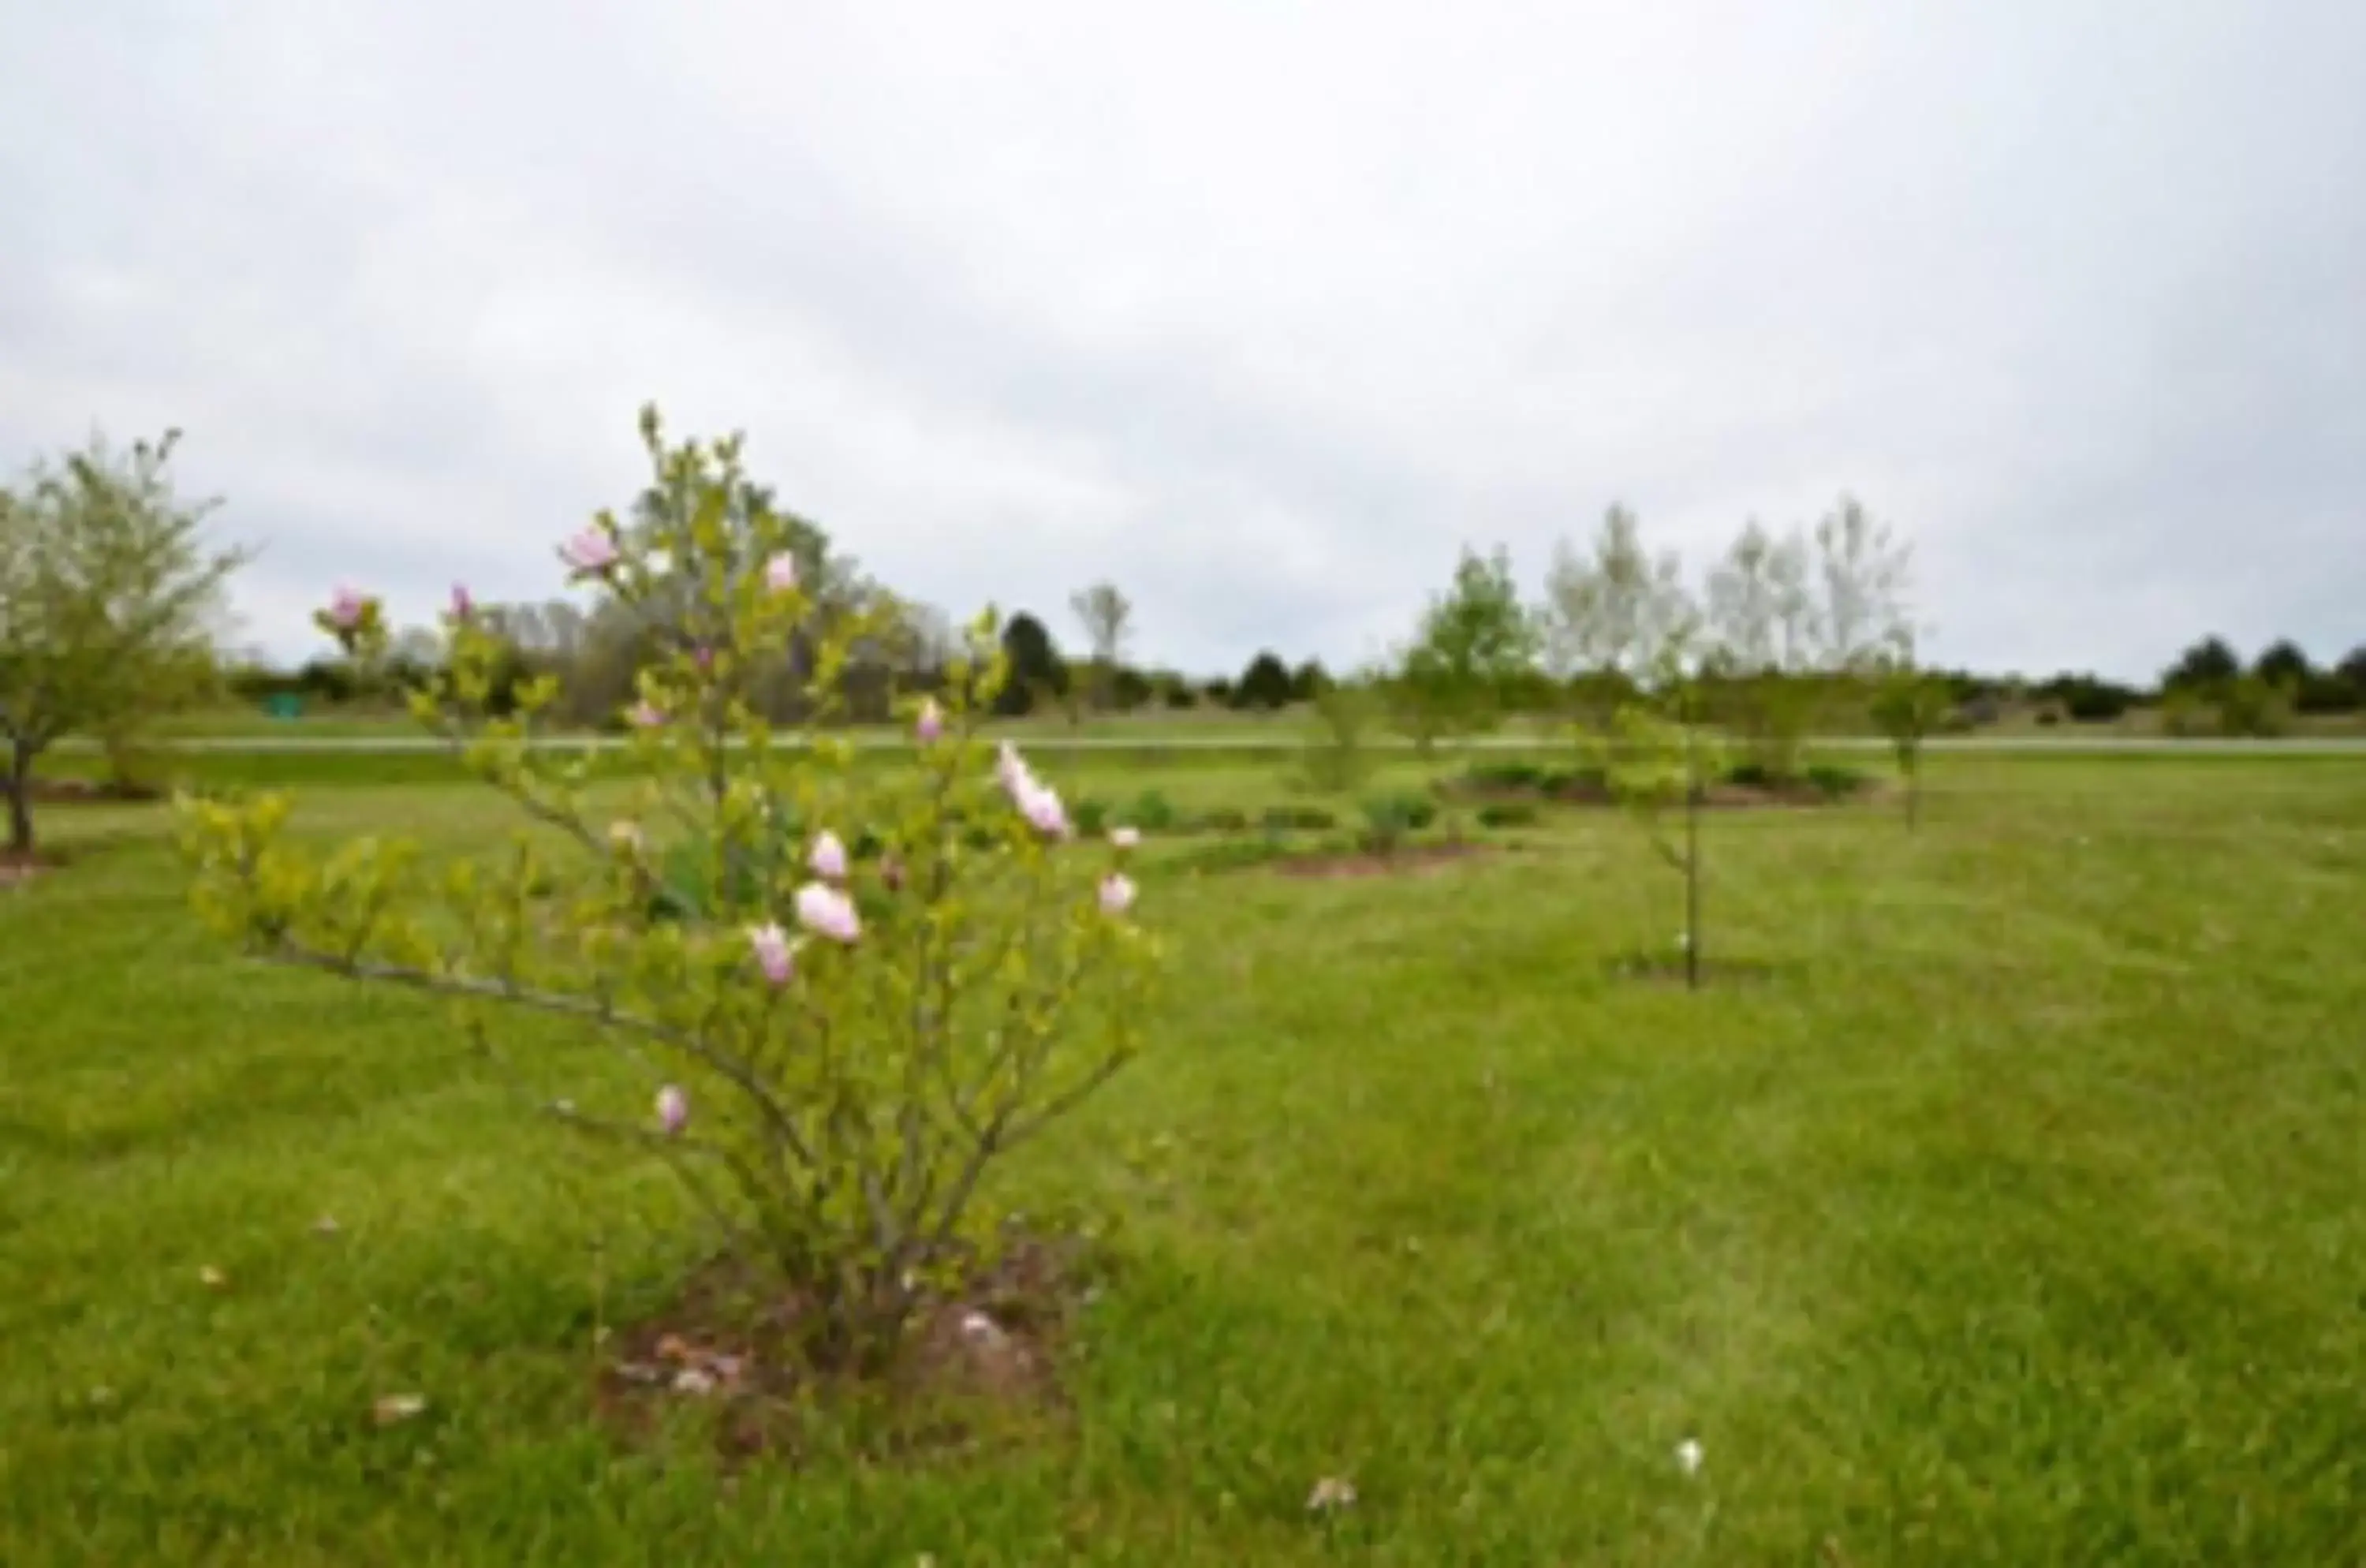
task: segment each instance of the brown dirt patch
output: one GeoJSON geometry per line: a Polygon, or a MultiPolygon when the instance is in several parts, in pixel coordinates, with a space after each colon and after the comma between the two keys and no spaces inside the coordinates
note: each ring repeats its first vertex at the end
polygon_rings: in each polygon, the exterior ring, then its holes
{"type": "MultiPolygon", "coordinates": [[[[1777,787],[1721,784],[1709,786],[1703,795],[1703,807],[1713,809],[1800,808],[1830,807],[1866,801],[1879,793],[1877,785],[1867,784],[1842,795],[1829,795],[1809,784],[1777,787]]],[[[1617,797],[1603,784],[1583,782],[1560,785],[1549,791],[1516,788],[1454,788],[1449,795],[1455,801],[1472,805],[1537,803],[1607,807],[1617,805],[1617,797]]]]}
{"type": "Polygon", "coordinates": [[[5,849],[0,849],[0,891],[22,885],[61,867],[64,863],[63,857],[49,852],[35,851],[26,855],[5,849]]]}
{"type": "Polygon", "coordinates": [[[155,785],[75,778],[36,779],[31,782],[30,795],[34,803],[46,805],[150,803],[162,798],[164,792],[155,785]]]}
{"type": "Polygon", "coordinates": [[[1351,877],[1435,873],[1461,861],[1489,852],[1491,846],[1473,842],[1409,846],[1390,854],[1359,852],[1290,856],[1272,862],[1274,869],[1284,875],[1313,878],[1351,877]]]}
{"type": "Polygon", "coordinates": [[[907,1457],[975,1449],[989,1438],[1057,1418],[1066,1409],[1058,1377],[1060,1348],[1086,1297],[1079,1247],[1071,1243],[1031,1239],[1012,1244],[1000,1261],[952,1297],[928,1303],[917,1317],[899,1362],[884,1374],[869,1377],[815,1368],[802,1349],[806,1303],[757,1286],[739,1264],[719,1258],[698,1272],[665,1311],[618,1332],[598,1374],[595,1401],[608,1425],[630,1441],[648,1442],[684,1423],[704,1427],[727,1462],[798,1461],[823,1441],[834,1447],[851,1440],[877,1458],[907,1457]]]}

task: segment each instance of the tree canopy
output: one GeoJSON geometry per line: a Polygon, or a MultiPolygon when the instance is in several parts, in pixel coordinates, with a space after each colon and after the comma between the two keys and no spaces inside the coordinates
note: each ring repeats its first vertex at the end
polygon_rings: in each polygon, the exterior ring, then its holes
{"type": "Polygon", "coordinates": [[[216,504],[179,497],[168,470],[179,433],[170,432],[120,453],[96,435],[84,450],[35,464],[19,485],[0,494],[0,731],[12,850],[22,854],[33,847],[29,781],[35,758],[70,733],[119,739],[144,719],[197,699],[208,686],[226,615],[225,583],[247,553],[208,544],[204,524],[216,504]]]}

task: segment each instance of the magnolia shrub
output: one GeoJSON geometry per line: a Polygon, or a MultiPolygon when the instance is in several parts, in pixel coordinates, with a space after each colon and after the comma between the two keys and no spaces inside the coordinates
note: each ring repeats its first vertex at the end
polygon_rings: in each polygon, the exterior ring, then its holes
{"type": "MultiPolygon", "coordinates": [[[[569,576],[636,612],[653,649],[627,712],[630,783],[593,785],[588,752],[546,735],[555,682],[529,683],[509,717],[489,712],[504,649],[460,589],[447,610],[448,666],[411,695],[412,713],[525,819],[504,851],[431,874],[415,844],[366,838],[321,858],[286,838],[287,798],[180,803],[199,911],[256,957],[449,997],[473,1041],[506,1066],[493,1025],[504,1009],[556,1015],[615,1043],[647,1077],[647,1117],[600,1119],[563,1100],[545,1108],[663,1155],[738,1249],[796,1303],[816,1355],[870,1362],[891,1353],[918,1305],[989,1252],[1003,1229],[980,1193],[990,1167],[1081,1101],[1137,1054],[1154,945],[1134,922],[1128,833],[1087,858],[1060,797],[1009,745],[992,752],[976,728],[1008,675],[991,610],[975,623],[938,698],[907,706],[908,752],[865,766],[830,726],[850,658],[887,633],[869,613],[823,604],[798,576],[789,528],[743,479],[738,440],[667,447],[653,410],[642,421],[659,484],[628,525],[604,513],[558,551],[569,576]],[[810,732],[784,739],[753,705],[754,679],[791,660],[809,673],[810,732]]],[[[379,661],[389,640],[379,603],[347,589],[318,618],[355,662],[379,661]]]]}

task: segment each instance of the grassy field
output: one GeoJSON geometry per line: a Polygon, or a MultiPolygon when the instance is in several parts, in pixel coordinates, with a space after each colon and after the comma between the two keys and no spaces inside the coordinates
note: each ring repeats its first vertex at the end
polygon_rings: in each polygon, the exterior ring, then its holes
{"type": "MultiPolygon", "coordinates": [[[[1085,1196],[1128,1216],[1118,1270],[1070,1352],[1074,1420],[1039,1441],[959,1463],[718,1471],[694,1436],[653,1453],[612,1442],[592,1416],[593,1329],[659,1302],[695,1240],[661,1172],[587,1153],[479,1075],[430,1004],[231,963],[188,919],[153,810],[57,807],[43,825],[78,863],[0,897],[0,1562],[1272,1563],[2360,1563],[2366,1553],[2366,762],[1944,759],[1916,837],[1886,807],[1721,814],[1708,827],[1710,952],[1760,965],[1758,980],[1696,995],[1618,976],[1620,956],[1673,946],[1678,891],[1622,821],[1572,811],[1488,858],[1423,876],[1316,881],[1145,863],[1142,912],[1172,936],[1178,976],[1151,1056],[1008,1173],[1017,1198],[1085,1196]],[[1320,1476],[1352,1480],[1359,1502],[1326,1523],[1304,1508],[1320,1476]],[[372,1400],[420,1393],[426,1413],[381,1430],[372,1400]]],[[[322,834],[398,826],[456,845],[507,826],[476,789],[289,758],[314,781],[299,820],[322,834]]],[[[1069,788],[1253,807],[1281,797],[1273,768],[1211,761],[1158,774],[1045,759],[1069,788]]],[[[519,1041],[575,1096],[646,1096],[592,1045],[543,1034],[519,1041]]]]}

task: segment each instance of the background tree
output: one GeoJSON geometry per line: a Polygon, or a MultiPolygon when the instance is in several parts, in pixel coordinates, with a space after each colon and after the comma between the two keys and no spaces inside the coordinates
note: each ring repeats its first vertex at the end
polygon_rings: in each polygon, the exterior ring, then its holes
{"type": "Polygon", "coordinates": [[[1856,499],[1844,494],[1814,529],[1814,567],[1809,624],[1820,643],[1820,667],[1843,688],[1887,674],[1900,660],[1911,664],[1912,634],[1908,602],[1910,586],[1911,549],[1888,525],[1876,521],[1856,499]]]}
{"type": "Polygon", "coordinates": [[[2366,706],[2366,646],[2353,649],[2333,667],[2315,671],[2299,688],[2296,705],[2301,712],[2315,714],[2337,714],[2353,712],[2366,706]]]}
{"type": "Polygon", "coordinates": [[[1449,592],[1433,600],[1422,618],[1415,640],[1401,659],[1395,682],[1401,709],[1425,729],[1416,740],[1445,733],[1475,734],[1493,727],[1509,694],[1536,663],[1538,637],[1532,617],[1521,601],[1506,552],[1500,547],[1485,558],[1464,547],[1449,592]]]}
{"type": "Polygon", "coordinates": [[[1778,536],[1752,519],[1707,578],[1707,625],[1711,641],[1704,660],[1715,712],[1754,764],[1774,781],[1796,776],[1816,703],[1809,674],[1819,650],[1809,549],[1805,535],[1797,530],[1778,536]]]}
{"type": "Polygon", "coordinates": [[[1131,711],[1141,707],[1152,701],[1158,694],[1151,677],[1142,671],[1132,666],[1121,664],[1112,675],[1110,683],[1112,699],[1119,711],[1131,711]]]}
{"type": "Polygon", "coordinates": [[[2366,644],[2361,644],[2349,651],[2334,668],[2334,674],[2350,684],[2357,693],[2361,703],[2366,703],[2366,644]]]}
{"type": "Polygon", "coordinates": [[[147,720],[203,693],[227,612],[223,585],[248,554],[208,545],[203,525],[218,503],[180,499],[167,470],[179,434],[169,430],[161,440],[118,454],[100,438],[57,462],[37,462],[16,491],[0,491],[0,728],[11,851],[28,854],[36,842],[30,807],[31,773],[36,758],[70,732],[126,740],[147,720]]]}
{"type": "Polygon", "coordinates": [[[1288,705],[1293,697],[1293,683],[1290,671],[1278,655],[1270,650],[1260,650],[1249,662],[1234,690],[1234,702],[1241,707],[1274,711],[1288,705]]]}
{"type": "Polygon", "coordinates": [[[1132,605],[1114,583],[1101,580],[1071,594],[1070,605],[1085,630],[1094,667],[1096,703],[1104,709],[1114,705],[1115,680],[1131,625],[1132,605]]]}
{"type": "Polygon", "coordinates": [[[2254,661],[2252,671],[2259,679],[2271,685],[2296,692],[2315,673],[2308,655],[2294,641],[2281,638],[2264,649],[2254,661]]]}
{"type": "Polygon", "coordinates": [[[1565,539],[1557,544],[1536,618],[1546,671],[1566,688],[1579,723],[1598,736],[1606,732],[1618,707],[1634,696],[1639,681],[1656,665],[1666,640],[1682,616],[1684,597],[1680,559],[1671,551],[1654,557],[1645,549],[1634,513],[1616,505],[1609,510],[1589,550],[1582,552],[1565,539]]]}
{"type": "Polygon", "coordinates": [[[1007,716],[1025,715],[1040,701],[1063,695],[1067,688],[1067,666],[1047,629],[1037,617],[1022,610],[1013,615],[1003,627],[999,640],[1011,668],[1008,681],[997,698],[996,710],[1007,716]]]}
{"type": "Polygon", "coordinates": [[[2206,692],[2232,681],[2243,672],[2240,658],[2225,639],[2214,635],[2205,637],[2187,649],[2161,679],[2164,691],[2180,689],[2206,692]]]}

